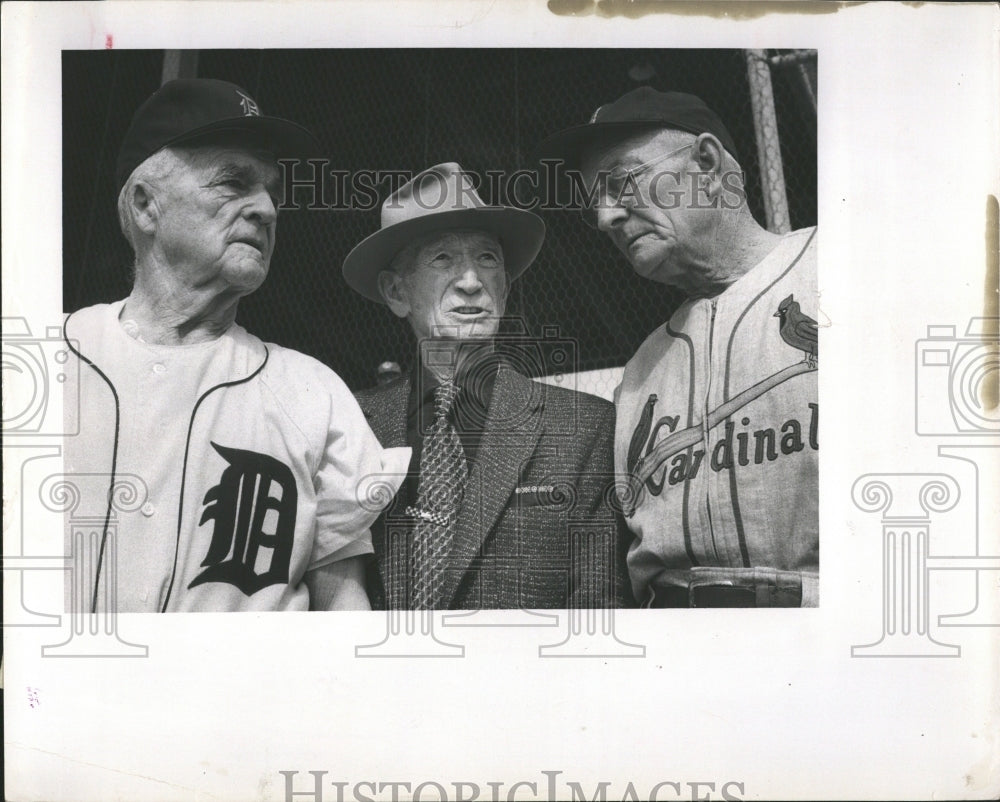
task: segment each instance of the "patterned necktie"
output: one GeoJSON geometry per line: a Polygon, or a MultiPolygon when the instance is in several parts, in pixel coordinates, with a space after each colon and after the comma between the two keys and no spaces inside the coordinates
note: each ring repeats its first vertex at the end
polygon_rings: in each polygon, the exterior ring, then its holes
{"type": "Polygon", "coordinates": [[[415,514],[419,517],[414,532],[413,551],[413,609],[434,609],[444,577],[459,509],[466,483],[468,472],[461,439],[448,417],[459,389],[453,382],[447,381],[435,388],[435,418],[430,430],[424,438],[420,462],[420,474],[415,514]]]}

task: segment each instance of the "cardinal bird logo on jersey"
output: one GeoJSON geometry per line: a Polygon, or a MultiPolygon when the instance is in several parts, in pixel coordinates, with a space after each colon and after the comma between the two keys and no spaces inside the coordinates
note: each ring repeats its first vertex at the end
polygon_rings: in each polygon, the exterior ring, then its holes
{"type": "Polygon", "coordinates": [[[206,568],[190,583],[189,588],[208,582],[225,582],[233,585],[249,596],[270,585],[288,582],[297,508],[297,489],[294,477],[288,466],[271,456],[251,451],[221,446],[212,442],[213,449],[229,463],[222,473],[219,483],[208,490],[204,498],[205,507],[199,525],[213,520],[214,528],[207,554],[201,565],[206,568]]]}
{"type": "Polygon", "coordinates": [[[782,300],[773,316],[780,318],[780,335],[784,342],[801,351],[805,354],[805,361],[811,366],[815,367],[818,359],[818,329],[816,321],[801,311],[799,303],[794,300],[794,295],[790,294],[782,300]]]}
{"type": "Polygon", "coordinates": [[[802,311],[793,294],[782,300],[773,316],[779,318],[779,333],[782,341],[805,354],[803,360],[779,370],[708,411],[705,422],[695,422],[683,429],[678,429],[679,415],[661,416],[654,424],[654,409],[658,399],[656,394],[649,395],[633,431],[626,457],[626,467],[629,474],[628,487],[622,496],[623,513],[630,518],[642,502],[645,492],[658,497],[666,486],[689,481],[701,470],[730,470],[736,466],[760,465],[803,450],[807,444],[813,450],[818,449],[818,404],[808,403],[810,414],[807,439],[802,438],[803,427],[800,418],[791,416],[782,425],[753,429],[750,418],[743,417],[740,424],[747,429],[737,432],[737,414],[749,404],[788,380],[817,369],[818,353],[818,327],[816,322],[802,311]],[[714,430],[723,423],[725,434],[713,443],[706,442],[705,431],[714,430]]]}

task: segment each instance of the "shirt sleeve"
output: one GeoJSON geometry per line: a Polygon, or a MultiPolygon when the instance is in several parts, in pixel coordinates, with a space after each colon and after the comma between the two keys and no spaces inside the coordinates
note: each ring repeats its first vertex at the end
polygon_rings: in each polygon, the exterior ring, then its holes
{"type": "Polygon", "coordinates": [[[331,390],[330,423],[324,452],[314,478],[316,497],[316,531],[309,569],[340,560],[373,552],[370,528],[381,512],[394,498],[406,476],[411,454],[411,448],[383,448],[371,430],[357,402],[344,384],[337,378],[331,390]]]}

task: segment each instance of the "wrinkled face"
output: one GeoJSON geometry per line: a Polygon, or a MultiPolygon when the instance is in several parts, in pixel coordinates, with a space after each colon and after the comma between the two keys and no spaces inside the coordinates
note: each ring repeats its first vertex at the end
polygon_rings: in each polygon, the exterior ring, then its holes
{"type": "Polygon", "coordinates": [[[170,267],[170,272],[191,289],[213,289],[242,296],[256,290],[266,278],[274,247],[281,178],[279,167],[269,153],[243,149],[212,146],[183,151],[177,168],[155,183],[153,194],[156,218],[152,249],[157,259],[170,267]]]}
{"type": "Polygon", "coordinates": [[[505,308],[508,286],[502,249],[497,239],[489,233],[472,231],[453,231],[429,235],[412,244],[402,255],[404,264],[397,265],[400,272],[384,271],[379,279],[383,294],[393,312],[409,321],[418,339],[430,337],[465,340],[494,337],[505,308]]]}
{"type": "Polygon", "coordinates": [[[652,136],[645,135],[602,147],[587,154],[580,167],[587,186],[593,186],[602,175],[609,190],[599,201],[595,214],[595,223],[626,257],[638,275],[667,284],[683,284],[683,273],[689,257],[701,251],[708,228],[704,214],[699,214],[692,185],[700,167],[693,159],[693,147],[680,147],[676,132],[666,131],[652,136]],[[631,169],[632,177],[622,178],[631,169]],[[654,160],[655,165],[643,167],[654,160]]]}

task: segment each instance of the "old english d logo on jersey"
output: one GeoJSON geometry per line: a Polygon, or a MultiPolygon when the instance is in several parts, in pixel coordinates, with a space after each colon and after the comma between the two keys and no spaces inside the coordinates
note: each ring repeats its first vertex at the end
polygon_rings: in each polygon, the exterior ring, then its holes
{"type": "Polygon", "coordinates": [[[201,565],[206,568],[190,583],[189,588],[208,582],[222,582],[232,584],[249,596],[273,584],[288,583],[297,507],[297,489],[293,475],[288,466],[271,456],[251,451],[225,447],[212,442],[212,446],[228,463],[216,485],[207,491],[203,501],[205,507],[199,526],[214,520],[214,528],[208,552],[201,565]]]}

